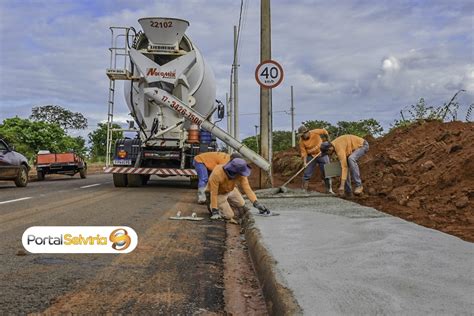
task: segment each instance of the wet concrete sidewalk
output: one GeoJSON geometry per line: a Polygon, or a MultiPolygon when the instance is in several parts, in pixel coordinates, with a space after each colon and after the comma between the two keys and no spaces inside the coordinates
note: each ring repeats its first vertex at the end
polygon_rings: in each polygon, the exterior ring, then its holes
{"type": "Polygon", "coordinates": [[[281,216],[270,217],[251,216],[248,220],[246,235],[252,257],[266,294],[267,304],[274,313],[316,315],[339,314],[350,315],[399,314],[410,315],[431,314],[471,314],[474,310],[474,244],[435,230],[429,229],[354,203],[334,197],[317,196],[304,198],[287,197],[270,199],[260,196],[259,200],[281,216]]]}

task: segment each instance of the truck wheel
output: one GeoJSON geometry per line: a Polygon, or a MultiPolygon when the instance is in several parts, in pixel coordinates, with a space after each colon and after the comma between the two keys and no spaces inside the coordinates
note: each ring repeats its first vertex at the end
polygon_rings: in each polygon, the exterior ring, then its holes
{"type": "Polygon", "coordinates": [[[113,180],[115,188],[116,187],[126,187],[128,183],[127,179],[127,175],[125,174],[114,173],[113,176],[113,180]]]}
{"type": "Polygon", "coordinates": [[[14,181],[16,186],[19,187],[26,187],[28,182],[28,172],[27,168],[23,165],[21,167],[20,165],[20,170],[18,175],[16,179],[14,181]]]}
{"type": "Polygon", "coordinates": [[[37,180],[39,181],[43,181],[45,178],[45,174],[44,172],[40,170],[41,171],[37,171],[37,180]]]}
{"type": "Polygon", "coordinates": [[[132,174],[128,174],[127,176],[128,184],[129,187],[138,187],[142,186],[142,180],[141,175],[132,174]]]}
{"type": "Polygon", "coordinates": [[[87,177],[87,169],[85,168],[81,168],[83,169],[80,169],[79,173],[81,178],[84,179],[87,177]]]}
{"type": "Polygon", "coordinates": [[[148,182],[151,176],[149,175],[142,175],[141,177],[142,181],[142,185],[146,185],[148,182]]]}

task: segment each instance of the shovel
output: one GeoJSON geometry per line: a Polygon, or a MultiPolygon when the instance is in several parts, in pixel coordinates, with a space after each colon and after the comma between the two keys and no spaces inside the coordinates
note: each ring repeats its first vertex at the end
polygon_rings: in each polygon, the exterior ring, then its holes
{"type": "Polygon", "coordinates": [[[321,152],[320,152],[307,163],[288,180],[281,186],[277,188],[274,194],[280,193],[284,193],[288,192],[288,188],[286,188],[286,185],[289,183],[304,170],[306,169],[308,165],[321,155],[321,152]]]}

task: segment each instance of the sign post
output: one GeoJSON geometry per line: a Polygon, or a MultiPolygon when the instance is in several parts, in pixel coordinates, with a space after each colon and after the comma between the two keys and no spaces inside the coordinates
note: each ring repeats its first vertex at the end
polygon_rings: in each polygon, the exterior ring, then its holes
{"type": "MultiPolygon", "coordinates": [[[[270,59],[264,59],[257,67],[255,71],[255,76],[256,80],[260,86],[261,101],[260,122],[260,155],[269,162],[270,166],[272,165],[272,108],[271,95],[272,89],[278,86],[283,80],[284,72],[283,74],[283,69],[279,63],[270,59]]],[[[273,187],[272,171],[271,167],[268,173],[260,173],[260,187],[263,188],[273,187]]]]}

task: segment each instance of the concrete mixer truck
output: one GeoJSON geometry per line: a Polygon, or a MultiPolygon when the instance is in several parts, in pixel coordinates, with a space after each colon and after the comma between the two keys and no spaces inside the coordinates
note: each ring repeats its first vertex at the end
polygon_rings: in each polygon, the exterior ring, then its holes
{"type": "Polygon", "coordinates": [[[143,29],[137,32],[133,27],[111,27],[110,65],[106,72],[110,84],[109,88],[106,173],[112,173],[114,185],[118,187],[130,186],[134,187],[146,184],[152,175],[163,177],[180,175],[195,179],[196,173],[192,166],[193,157],[201,152],[217,150],[216,137],[267,172],[270,168],[269,163],[264,159],[219,128],[213,121],[214,113],[217,109],[219,119],[223,117],[223,105],[215,105],[216,88],[213,72],[194,43],[185,33],[190,23],[182,19],[155,17],[148,17],[137,20],[143,29]],[[126,131],[135,133],[137,137],[113,140],[115,85],[116,80],[124,80],[125,99],[132,119],[129,127],[126,131]]]}

